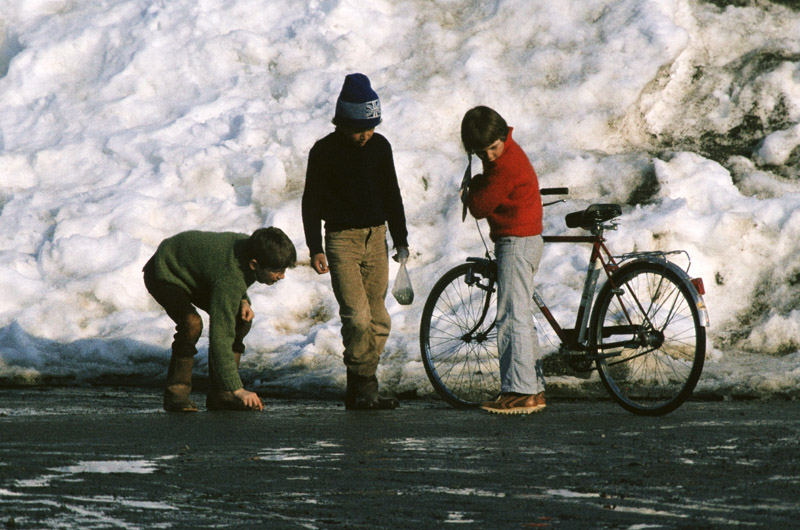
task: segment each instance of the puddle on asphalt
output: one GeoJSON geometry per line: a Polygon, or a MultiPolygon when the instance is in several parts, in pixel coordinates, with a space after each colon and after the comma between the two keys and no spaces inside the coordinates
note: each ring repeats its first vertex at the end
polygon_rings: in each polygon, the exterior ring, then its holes
{"type": "Polygon", "coordinates": [[[48,487],[54,481],[80,481],[79,475],[86,474],[120,474],[124,473],[147,474],[155,472],[159,467],[154,460],[132,459],[130,460],[112,460],[80,461],[75,464],[61,467],[47,468],[51,473],[28,479],[19,479],[14,482],[15,486],[22,488],[41,488],[48,487]]]}
{"type": "Polygon", "coordinates": [[[124,473],[147,474],[155,472],[157,468],[156,462],[149,460],[107,460],[103,461],[82,461],[75,465],[55,468],[50,468],[50,470],[68,474],[95,473],[103,474],[116,473],[124,473]]]}
{"type": "Polygon", "coordinates": [[[493,497],[496,498],[505,498],[506,494],[503,492],[498,492],[474,488],[460,488],[438,487],[421,487],[420,490],[424,492],[433,493],[440,493],[463,496],[493,497]]]}
{"type": "Polygon", "coordinates": [[[288,447],[266,448],[259,450],[253,460],[259,460],[275,462],[292,462],[315,461],[339,461],[345,454],[339,451],[341,445],[337,443],[325,440],[318,440],[304,447],[288,447]]]}
{"type": "Polygon", "coordinates": [[[466,513],[456,511],[448,512],[447,516],[442,522],[446,524],[471,524],[476,522],[475,520],[470,518],[466,513]]]}

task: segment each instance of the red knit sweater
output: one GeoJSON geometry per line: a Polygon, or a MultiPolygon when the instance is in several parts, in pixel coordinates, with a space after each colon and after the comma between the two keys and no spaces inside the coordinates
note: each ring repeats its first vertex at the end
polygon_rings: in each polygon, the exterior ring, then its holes
{"type": "Polygon", "coordinates": [[[542,234],[542,205],[537,176],[528,158],[511,136],[513,128],[509,128],[509,132],[502,155],[493,162],[483,162],[484,173],[475,177],[470,184],[468,206],[471,214],[478,219],[486,218],[490,226],[490,237],[494,241],[503,236],[515,236],[522,237],[542,234]]]}

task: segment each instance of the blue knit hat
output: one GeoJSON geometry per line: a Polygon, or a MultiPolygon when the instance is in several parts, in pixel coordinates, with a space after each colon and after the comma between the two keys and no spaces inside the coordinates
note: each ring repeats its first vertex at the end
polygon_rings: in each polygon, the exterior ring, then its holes
{"type": "Polygon", "coordinates": [[[381,109],[378,95],[374,92],[366,75],[359,73],[354,73],[346,76],[341,91],[337,100],[335,115],[332,122],[336,125],[357,131],[371,129],[381,123],[381,109]]]}

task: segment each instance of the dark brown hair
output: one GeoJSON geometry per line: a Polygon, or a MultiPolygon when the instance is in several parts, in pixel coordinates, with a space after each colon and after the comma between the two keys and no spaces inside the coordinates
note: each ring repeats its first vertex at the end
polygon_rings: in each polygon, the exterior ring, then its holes
{"type": "Polygon", "coordinates": [[[288,268],[294,267],[296,263],[296,250],[293,243],[283,231],[275,227],[257,229],[249,238],[247,242],[247,252],[249,255],[249,259],[255,259],[261,267],[270,270],[282,270],[288,268]]]}
{"type": "Polygon", "coordinates": [[[472,153],[487,147],[497,140],[506,141],[508,134],[508,126],[505,120],[497,112],[490,108],[485,106],[478,106],[467,111],[462,120],[461,127],[461,137],[463,146],[468,153],[472,153]]]}

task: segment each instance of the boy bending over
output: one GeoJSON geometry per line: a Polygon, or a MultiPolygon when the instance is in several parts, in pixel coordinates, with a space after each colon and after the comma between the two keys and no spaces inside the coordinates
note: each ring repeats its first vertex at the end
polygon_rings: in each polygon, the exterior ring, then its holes
{"type": "Polygon", "coordinates": [[[197,411],[197,405],[190,400],[192,370],[197,342],[204,326],[195,306],[207,312],[210,318],[209,341],[209,387],[206,405],[209,410],[263,410],[263,405],[258,395],[244,389],[238,371],[240,359],[245,349],[243,339],[250,330],[254,315],[246,290],[254,282],[271,285],[284,278],[285,269],[296,265],[296,250],[290,239],[277,227],[258,229],[251,235],[229,232],[222,233],[194,231],[182,232],[163,241],[143,269],[145,286],[154,299],[164,308],[176,326],[164,397],[164,409],[168,411],[189,412],[197,411]]]}

